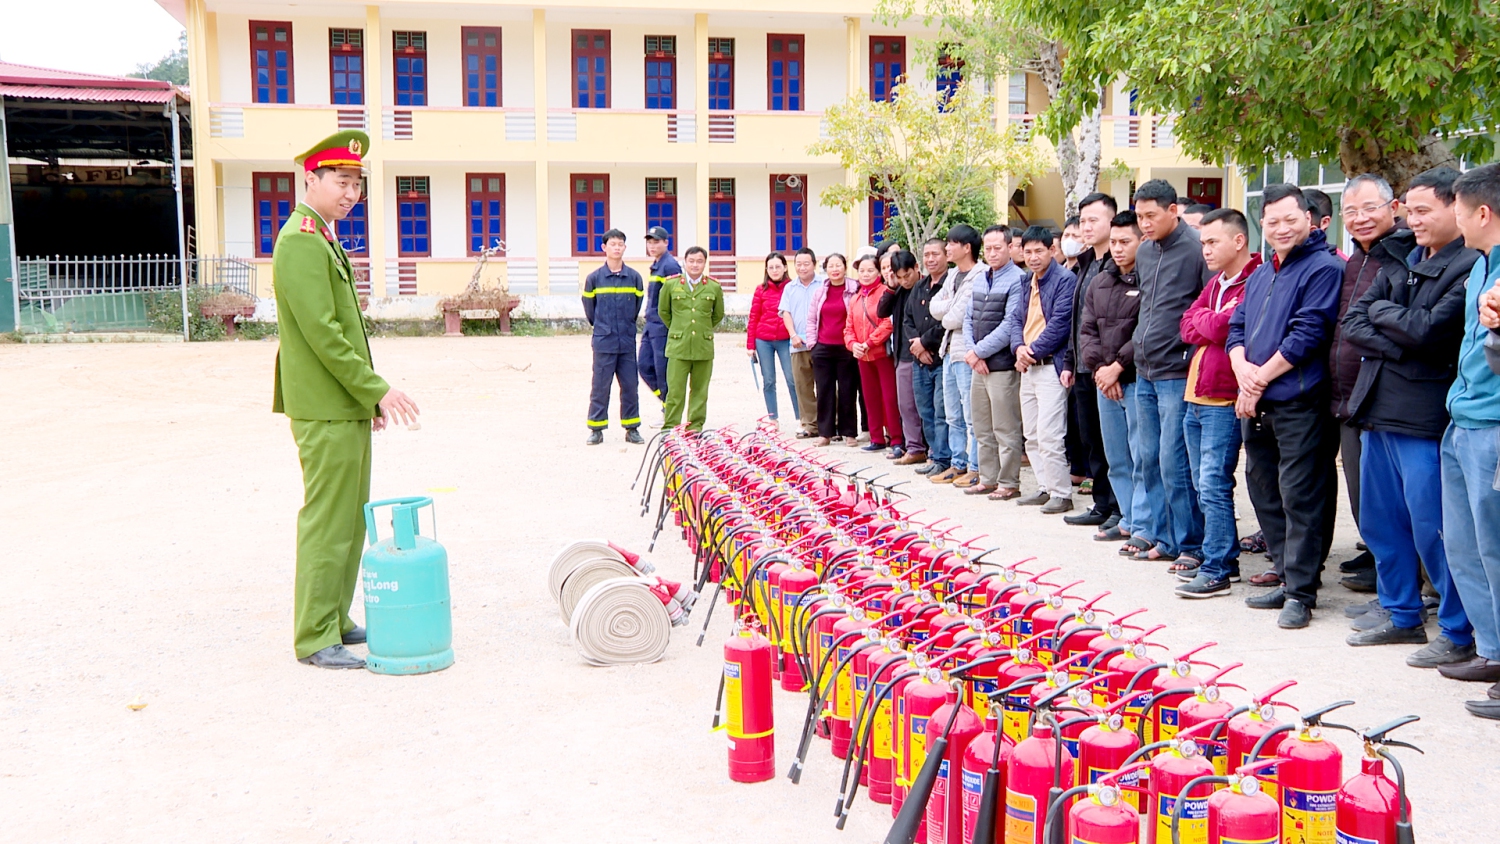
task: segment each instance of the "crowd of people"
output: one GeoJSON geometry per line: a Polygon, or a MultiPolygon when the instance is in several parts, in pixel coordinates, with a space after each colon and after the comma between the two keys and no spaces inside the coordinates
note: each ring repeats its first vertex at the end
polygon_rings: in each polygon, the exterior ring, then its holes
{"type": "Polygon", "coordinates": [[[1280,628],[1306,628],[1317,605],[1338,506],[1338,458],[1364,553],[1341,564],[1345,585],[1378,597],[1345,609],[1353,628],[1349,646],[1421,644],[1405,661],[1456,680],[1492,683],[1486,699],[1465,704],[1476,716],[1500,719],[1500,294],[1500,280],[1500,164],[1464,172],[1436,167],[1411,179],[1402,198],[1377,174],[1349,179],[1339,212],[1354,244],[1347,257],[1326,236],[1335,211],[1328,195],[1287,184],[1267,185],[1260,209],[1265,256],[1243,212],[1182,203],[1170,183],[1155,179],[1140,186],[1126,211],[1107,193],[1089,194],[1058,237],[1051,228],[959,225],[911,251],[891,243],[862,250],[857,256],[771,253],[752,298],[746,351],[761,369],[767,414],[778,418],[778,362],[802,440],[875,452],[966,495],[1015,503],[1084,527],[1131,559],[1166,563],[1182,599],[1228,596],[1241,577],[1241,551],[1264,550],[1271,566],[1243,579],[1255,587],[1246,605],[1277,612],[1280,628]],[[1234,495],[1242,448],[1246,486],[1261,531],[1240,537],[1234,495]],[[1037,488],[1023,495],[1022,463],[1031,465],[1037,488]],[[1437,615],[1438,635],[1428,639],[1428,614],[1437,615]]]}

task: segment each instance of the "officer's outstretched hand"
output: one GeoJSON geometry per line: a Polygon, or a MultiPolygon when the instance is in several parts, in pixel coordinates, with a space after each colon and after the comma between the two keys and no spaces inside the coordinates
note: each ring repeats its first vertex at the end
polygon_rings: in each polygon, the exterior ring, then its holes
{"type": "Polygon", "coordinates": [[[382,430],[390,423],[410,425],[416,422],[420,411],[414,401],[403,392],[392,387],[378,403],[381,413],[374,421],[373,430],[382,430]]]}

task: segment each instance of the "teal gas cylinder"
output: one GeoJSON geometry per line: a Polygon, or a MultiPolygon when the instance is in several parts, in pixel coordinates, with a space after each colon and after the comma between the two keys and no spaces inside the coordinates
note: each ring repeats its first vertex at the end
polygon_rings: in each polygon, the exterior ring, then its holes
{"type": "Polygon", "coordinates": [[[420,535],[419,511],[434,504],[431,496],[386,499],[364,505],[369,545],[361,561],[368,649],[367,668],[372,672],[388,674],[420,674],[444,669],[454,663],[447,551],[435,539],[420,535]],[[380,540],[375,518],[376,508],[391,506],[392,537],[380,540]]]}

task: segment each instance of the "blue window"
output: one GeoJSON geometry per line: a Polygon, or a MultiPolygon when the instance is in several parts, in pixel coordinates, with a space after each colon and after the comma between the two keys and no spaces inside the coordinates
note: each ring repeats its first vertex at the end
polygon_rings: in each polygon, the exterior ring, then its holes
{"type": "Polygon", "coordinates": [[[869,200],[869,243],[876,244],[883,240],[893,239],[898,227],[895,221],[897,214],[897,204],[886,197],[872,194],[869,200]]]}
{"type": "Polygon", "coordinates": [[[610,35],[609,31],[573,30],[573,41],[572,54],[574,73],[574,102],[577,108],[610,108],[610,35]]]}
{"type": "Polygon", "coordinates": [[[646,224],[648,228],[659,226],[666,230],[668,234],[667,242],[669,252],[675,250],[675,239],[677,216],[677,180],[673,178],[646,178],[646,224]]]}
{"type": "Polygon", "coordinates": [[[253,90],[253,101],[257,103],[270,103],[285,104],[293,102],[292,82],[293,70],[292,43],[292,25],[288,22],[250,21],[250,29],[253,90]]]}
{"type": "Polygon", "coordinates": [[[397,177],[399,257],[430,257],[430,183],[428,177],[397,177]]]}
{"type": "Polygon", "coordinates": [[[423,106],[427,104],[425,32],[398,32],[393,33],[395,96],[395,104],[399,106],[423,106]]]}
{"type": "Polygon", "coordinates": [[[256,231],[256,253],[258,257],[272,257],[277,235],[296,206],[293,173],[252,173],[252,181],[256,231]]]}
{"type": "Polygon", "coordinates": [[[603,255],[602,236],[607,229],[607,211],[609,199],[609,178],[607,174],[573,174],[570,179],[573,220],[574,255],[603,255]]]}
{"type": "Polygon", "coordinates": [[[799,111],[803,109],[803,66],[805,41],[803,35],[785,35],[769,34],[768,39],[768,110],[799,111]]]}
{"type": "Polygon", "coordinates": [[[733,256],[736,250],[736,213],[735,182],[734,178],[711,178],[709,210],[710,214],[709,239],[709,252],[714,255],[733,256]]]}
{"type": "Polygon", "coordinates": [[[505,175],[500,173],[472,173],[467,175],[468,184],[467,193],[469,226],[468,231],[468,253],[475,256],[485,249],[502,245],[504,240],[505,200],[505,175]]]}
{"type": "Polygon", "coordinates": [[[963,80],[962,72],[963,62],[960,60],[945,54],[939,58],[938,67],[936,75],[936,85],[940,98],[940,102],[944,103],[953,96],[963,80]]]}
{"type": "Polygon", "coordinates": [[[676,91],[675,87],[676,65],[676,36],[655,36],[647,35],[645,39],[645,104],[647,109],[676,109],[676,91]]]}
{"type": "Polygon", "coordinates": [[[346,253],[352,257],[368,257],[367,200],[367,186],[362,183],[361,198],[352,208],[349,214],[343,219],[335,222],[335,234],[346,253]]]}
{"type": "Polygon", "coordinates": [[[734,38],[709,38],[708,94],[709,100],[708,107],[712,110],[734,110],[734,38]]]}
{"type": "Polygon", "coordinates": [[[893,89],[900,81],[904,73],[906,38],[898,36],[871,36],[870,41],[870,95],[873,101],[890,101],[893,89]]]}
{"type": "Polygon", "coordinates": [[[492,27],[462,27],[465,103],[468,107],[497,107],[501,105],[501,29],[492,27]]]}
{"type": "Polygon", "coordinates": [[[807,217],[806,200],[806,175],[771,175],[771,200],[772,250],[788,254],[804,247],[807,217]]]}
{"type": "Polygon", "coordinates": [[[331,102],[336,105],[360,105],[364,104],[363,31],[356,29],[330,29],[330,76],[331,102]]]}

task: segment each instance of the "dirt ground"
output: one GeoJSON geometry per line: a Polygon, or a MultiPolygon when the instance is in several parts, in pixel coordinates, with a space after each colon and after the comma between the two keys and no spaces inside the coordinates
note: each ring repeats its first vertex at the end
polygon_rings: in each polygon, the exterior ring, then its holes
{"type": "MultiPolygon", "coordinates": [[[[582,663],[545,587],[546,568],[557,548],[576,538],[606,537],[644,552],[650,529],[628,487],[643,454],[612,427],[602,448],[583,445],[589,362],[587,337],[378,339],[373,348],[379,370],[421,404],[422,428],[376,434],[374,497],[430,493],[436,497],[438,536],[450,552],[457,665],[419,678],[321,671],[295,663],[291,648],[293,549],[301,477],[287,421],[269,412],[274,342],[174,345],[0,346],[0,398],[14,432],[0,452],[0,511],[6,548],[0,574],[0,837],[6,841],[557,842],[880,841],[890,812],[861,798],[845,831],[834,831],[832,812],[839,771],[825,741],[815,744],[800,786],[779,778],[753,787],[728,782],[723,736],[709,731],[728,613],[717,613],[704,648],[680,628],[660,664],[600,669],[582,663]]],[[[1254,691],[1291,676],[1301,681],[1284,699],[1307,709],[1346,697],[1360,702],[1334,719],[1364,728],[1410,712],[1423,718],[1401,735],[1428,754],[1404,753],[1421,841],[1487,841],[1500,809],[1482,784],[1500,781],[1500,724],[1470,719],[1460,703],[1485,691],[1404,666],[1405,647],[1350,649],[1342,607],[1365,598],[1341,588],[1331,568],[1312,628],[1286,632],[1239,601],[1254,588],[1237,584],[1232,600],[1176,600],[1162,565],[1125,562],[1090,532],[1011,504],[979,501],[924,482],[909,484],[919,506],[989,535],[1014,559],[1034,555],[1115,594],[1104,605],[1120,612],[1147,605],[1173,649],[1217,640],[1207,659],[1247,663],[1233,676],[1254,691]]],[[[721,336],[709,424],[746,426],[763,413],[739,336],[721,336]]],[[[778,691],[778,768],[785,772],[794,750],[801,699],[778,691]]],[[[665,534],[651,557],[665,576],[687,579],[692,561],[679,537],[665,534]]],[[[1351,557],[1356,536],[1346,515],[1340,525],[1334,559],[1351,557]]],[[[1357,771],[1357,746],[1341,735],[1347,776],[1357,771]]],[[[1253,530],[1241,488],[1242,528],[1253,530]]]]}

